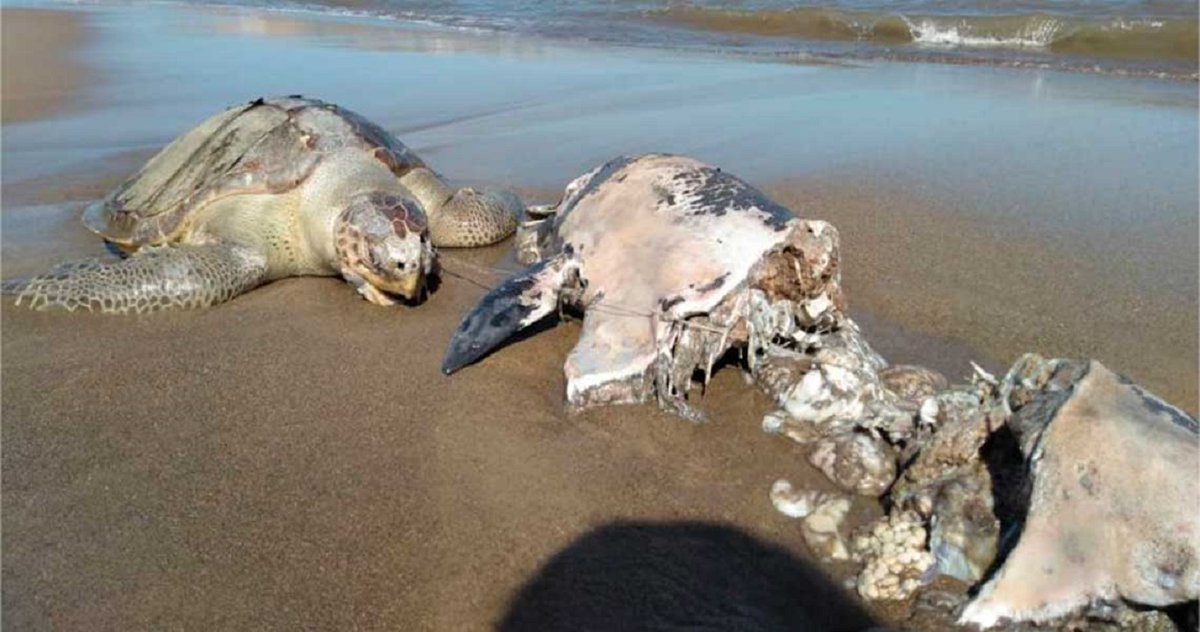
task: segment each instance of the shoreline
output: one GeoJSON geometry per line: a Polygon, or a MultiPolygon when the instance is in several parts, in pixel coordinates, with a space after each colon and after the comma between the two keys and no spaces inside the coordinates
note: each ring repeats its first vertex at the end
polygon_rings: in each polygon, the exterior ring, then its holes
{"type": "MultiPolygon", "coordinates": [[[[568,180],[618,153],[657,150],[695,155],[741,176],[802,216],[828,220],[840,230],[849,310],[877,350],[894,363],[928,364],[958,382],[973,360],[1000,371],[1023,351],[1094,357],[1190,412],[1196,413],[1196,232],[1194,174],[1195,95],[1171,83],[937,66],[796,66],[562,45],[459,33],[413,32],[256,14],[139,6],[57,11],[91,32],[70,55],[89,58],[94,81],[70,97],[77,107],[4,125],[0,268],[5,279],[46,270],[53,262],[103,254],[103,245],[79,223],[79,211],[140,167],[153,151],[219,108],[264,94],[304,92],[346,105],[391,130],[436,168],[465,184],[511,186],[529,203],[554,202],[568,180]]],[[[338,278],[285,278],[211,309],[130,317],[30,312],[5,300],[0,307],[4,559],[4,618],[12,627],[490,629],[519,607],[521,590],[571,547],[634,522],[686,536],[697,523],[722,527],[775,549],[764,558],[811,568],[795,595],[840,595],[848,568],[819,566],[804,547],[797,523],[772,508],[767,491],[779,477],[811,489],[833,489],[799,446],[760,430],[771,402],[732,370],[718,371],[698,403],[713,421],[697,427],[647,405],[610,407],[569,415],[564,409],[562,363],[580,333],[571,321],[515,343],[448,379],[438,371],[445,344],[481,289],[446,275],[429,302],[415,308],[385,309],[366,304],[338,278]]],[[[902,606],[835,608],[832,601],[807,597],[796,605],[828,624],[905,623],[902,606]]],[[[453,252],[453,259],[487,267],[510,264],[510,241],[492,248],[453,252]]],[[[878,504],[866,498],[854,503],[851,524],[877,516],[878,504]]],[[[913,624],[919,630],[947,630],[948,620],[913,624]]],[[[18,58],[38,71],[42,58],[18,58]]]]}
{"type": "MultiPolygon", "coordinates": [[[[739,58],[743,61],[787,61],[816,64],[844,64],[893,62],[962,65],[1061,72],[1196,83],[1200,75],[1194,63],[1197,50],[1196,15],[1177,9],[1161,15],[1065,12],[943,13],[916,13],[877,9],[843,10],[834,7],[727,9],[716,6],[662,6],[634,11],[573,15],[548,27],[526,12],[445,13],[415,6],[411,9],[368,3],[351,6],[335,0],[294,6],[262,6],[229,0],[191,5],[192,9],[235,15],[271,15],[276,21],[321,22],[336,31],[338,24],[414,30],[431,29],[485,38],[541,41],[549,45],[635,50],[668,54],[709,55],[739,58]],[[645,29],[656,30],[657,36],[646,36],[645,29]]],[[[58,8],[55,2],[34,2],[28,6],[58,8]]]]}

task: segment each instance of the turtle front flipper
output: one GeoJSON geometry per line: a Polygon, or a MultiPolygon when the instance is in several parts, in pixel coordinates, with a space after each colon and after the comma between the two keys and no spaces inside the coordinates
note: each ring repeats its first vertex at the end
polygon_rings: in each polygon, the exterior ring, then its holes
{"type": "Polygon", "coordinates": [[[442,371],[447,375],[482,358],[518,331],[557,311],[563,287],[577,264],[567,255],[560,254],[530,266],[490,291],[464,319],[452,338],[442,366],[442,371]]]}
{"type": "Polygon", "coordinates": [[[6,281],[3,285],[3,293],[17,296],[16,304],[40,310],[51,309],[99,311],[105,313],[138,313],[169,309],[205,307],[226,301],[265,282],[267,273],[267,257],[253,249],[233,244],[207,244],[203,245],[172,245],[143,249],[125,259],[110,263],[93,260],[63,264],[48,273],[25,280],[6,281]]]}

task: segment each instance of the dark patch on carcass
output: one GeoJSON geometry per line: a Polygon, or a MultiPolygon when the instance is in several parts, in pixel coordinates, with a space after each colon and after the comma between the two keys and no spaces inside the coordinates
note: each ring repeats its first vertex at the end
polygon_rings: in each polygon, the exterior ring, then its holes
{"type": "MultiPolygon", "coordinates": [[[[1034,458],[1034,451],[1040,443],[1041,436],[1056,416],[1059,410],[1074,394],[1075,383],[1069,387],[1058,391],[1037,391],[1028,401],[1014,405],[1014,413],[1007,422],[1006,427],[1012,429],[1018,439],[1022,452],[1029,458],[1034,458]]],[[[1020,397],[1015,388],[1013,397],[1020,397]]]]}
{"type": "Polygon", "coordinates": [[[1086,551],[1076,536],[1071,533],[1067,533],[1060,539],[1060,545],[1067,560],[1077,565],[1083,565],[1086,561],[1086,551]]]}
{"type": "Polygon", "coordinates": [[[628,165],[638,160],[640,156],[621,155],[608,161],[588,180],[586,184],[577,191],[569,199],[564,201],[556,216],[556,226],[560,224],[581,201],[592,194],[603,184],[628,165]]]}
{"type": "Polygon", "coordinates": [[[1076,469],[1080,486],[1087,492],[1089,496],[1095,497],[1097,494],[1097,483],[1095,479],[1097,471],[1093,463],[1089,462],[1085,464],[1077,464],[1076,469]]]}
{"type": "Polygon", "coordinates": [[[1164,414],[1175,425],[1188,431],[1193,434],[1200,434],[1200,422],[1184,413],[1180,410],[1164,402],[1137,385],[1130,384],[1131,388],[1139,397],[1145,407],[1156,413],[1164,414]]]}
{"type": "Polygon", "coordinates": [[[729,272],[727,272],[717,277],[708,283],[699,287],[695,288],[697,292],[703,293],[715,290],[721,287],[729,276],[729,272]]]}
{"type": "Polygon", "coordinates": [[[494,314],[489,323],[491,327],[502,328],[517,320],[518,320],[512,312],[506,311],[502,311],[494,314]]]}
{"type": "MultiPolygon", "coordinates": [[[[514,276],[487,294],[474,311],[459,327],[459,331],[465,331],[471,327],[471,316],[477,313],[495,312],[490,320],[491,326],[499,326],[508,322],[519,321],[522,314],[517,313],[510,309],[499,309],[519,302],[521,296],[534,287],[536,281],[531,272],[514,276]]],[[[534,268],[540,269],[545,266],[539,262],[534,268]]]]}
{"type": "Polygon", "coordinates": [[[463,320],[452,338],[442,368],[444,373],[448,374],[478,360],[500,346],[517,333],[523,320],[535,310],[534,300],[543,297],[544,289],[538,288],[539,277],[549,266],[560,264],[556,257],[536,263],[510,278],[486,294],[477,305],[463,320]]]}
{"type": "Polygon", "coordinates": [[[1179,632],[1192,631],[1200,629],[1200,602],[1193,600],[1192,601],[1165,607],[1163,610],[1174,624],[1179,632]]]}
{"type": "Polygon", "coordinates": [[[987,468],[991,483],[993,502],[993,512],[1000,524],[1000,534],[995,557],[978,585],[982,585],[993,573],[1001,567],[1008,554],[1016,544],[1026,519],[1032,492],[1032,478],[1029,474],[1028,463],[1022,452],[1017,437],[1008,426],[1002,426],[989,435],[978,453],[987,468]]]}
{"type": "Polygon", "coordinates": [[[772,200],[763,193],[736,177],[712,167],[703,167],[685,171],[674,176],[673,181],[679,186],[682,193],[695,198],[691,205],[694,210],[687,215],[709,215],[720,217],[729,212],[743,212],[756,211],[765,214],[764,223],[778,231],[786,230],[789,221],[796,217],[792,211],[772,200]]]}
{"type": "Polygon", "coordinates": [[[660,307],[662,311],[666,311],[678,304],[684,301],[684,297],[676,295],[672,297],[667,297],[660,299],[660,307]]]}
{"type": "MultiPolygon", "coordinates": [[[[730,273],[726,272],[707,283],[698,287],[693,283],[689,284],[689,289],[699,293],[705,293],[720,288],[728,277],[730,273]]],[[[662,311],[667,311],[676,305],[684,302],[685,298],[681,295],[675,295],[660,299],[659,304],[662,311]]]]}

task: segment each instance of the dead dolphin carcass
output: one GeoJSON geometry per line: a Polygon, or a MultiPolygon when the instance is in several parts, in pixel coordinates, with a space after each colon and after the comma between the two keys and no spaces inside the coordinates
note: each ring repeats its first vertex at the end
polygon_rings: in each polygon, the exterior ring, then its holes
{"type": "Polygon", "coordinates": [[[568,404],[577,407],[656,400],[666,409],[697,420],[703,416],[684,402],[697,370],[707,379],[715,363],[731,348],[746,348],[750,367],[758,366],[754,356],[777,343],[794,349],[820,347],[824,342],[851,338],[870,351],[845,313],[840,282],[837,231],[826,222],[801,219],[743,181],[719,169],[687,157],[655,154],[614,159],[571,182],[558,205],[542,211],[546,218],[524,227],[518,246],[530,266],[488,293],[463,321],[452,340],[442,368],[448,374],[484,357],[516,332],[556,312],[563,303],[584,310],[583,333],[565,363],[568,404]]]}

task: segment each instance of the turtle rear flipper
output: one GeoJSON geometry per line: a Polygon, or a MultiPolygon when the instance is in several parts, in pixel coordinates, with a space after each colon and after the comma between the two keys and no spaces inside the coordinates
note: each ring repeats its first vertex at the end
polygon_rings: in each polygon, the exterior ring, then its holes
{"type": "Polygon", "coordinates": [[[430,233],[433,244],[438,247],[460,248],[485,246],[496,243],[513,234],[517,227],[518,217],[524,211],[524,205],[516,194],[503,190],[478,190],[471,188],[452,189],[436,172],[424,167],[409,169],[400,179],[401,183],[424,207],[429,220],[430,233]]]}
{"type": "Polygon", "coordinates": [[[449,199],[430,212],[430,229],[434,244],[440,247],[475,247],[489,245],[501,241],[514,233],[518,225],[518,216],[524,207],[519,198],[511,192],[500,190],[479,191],[471,188],[460,188],[449,199]]]}
{"type": "Polygon", "coordinates": [[[490,291],[464,319],[452,338],[442,366],[442,372],[448,375],[482,358],[517,332],[557,311],[564,284],[576,264],[565,254],[560,254],[530,266],[490,291]]]}
{"type": "Polygon", "coordinates": [[[251,248],[230,244],[206,244],[202,245],[173,245],[144,249],[123,260],[108,263],[92,260],[61,264],[48,273],[25,280],[5,281],[2,293],[17,295],[16,305],[26,304],[33,309],[52,309],[97,311],[107,313],[138,313],[168,309],[204,307],[223,302],[266,281],[267,258],[251,248]]]}

